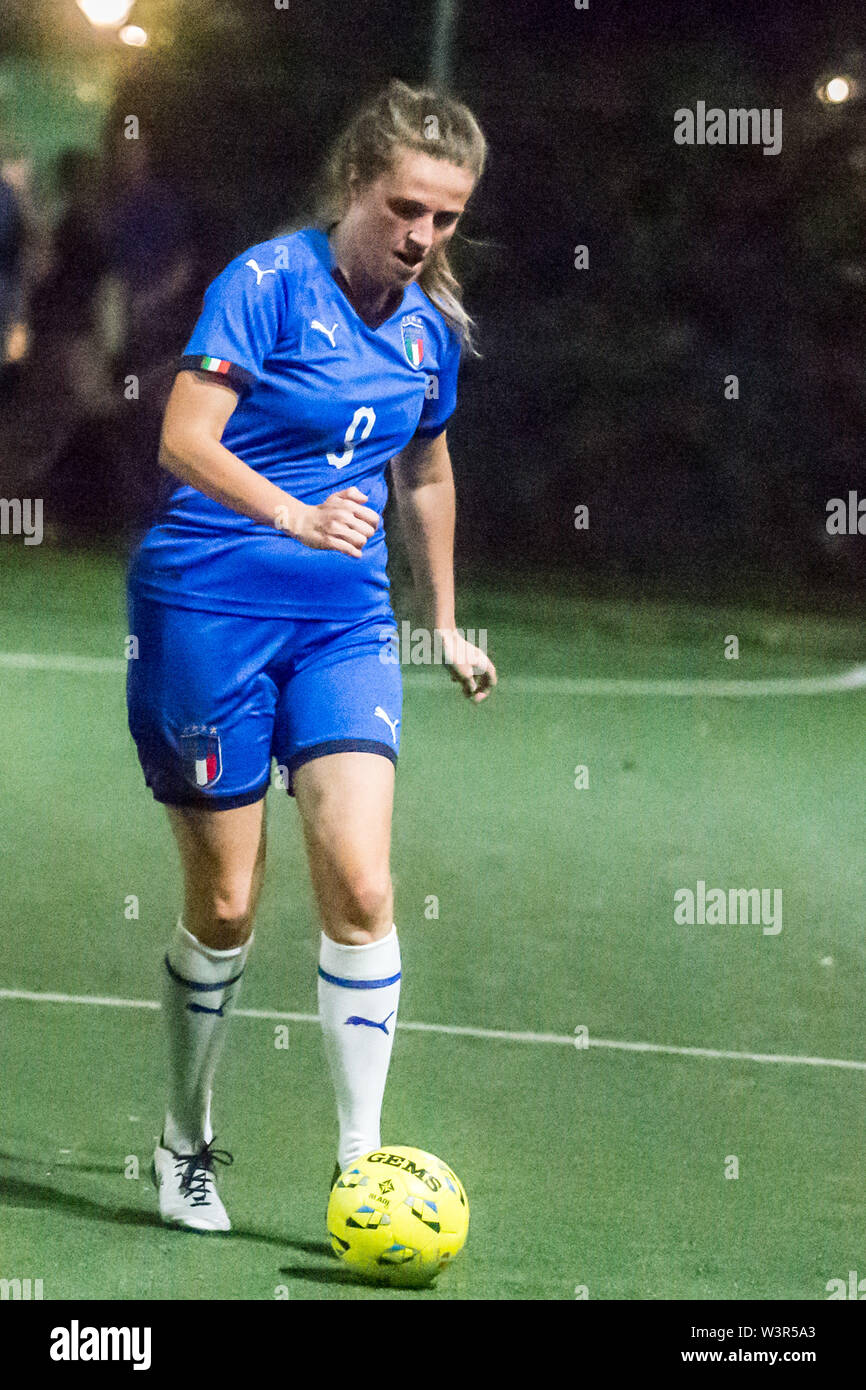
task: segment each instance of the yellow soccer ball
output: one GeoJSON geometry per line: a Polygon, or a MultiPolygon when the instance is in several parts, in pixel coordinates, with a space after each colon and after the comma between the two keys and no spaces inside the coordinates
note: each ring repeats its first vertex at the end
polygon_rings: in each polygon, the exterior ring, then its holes
{"type": "Polygon", "coordinates": [[[468,1234],[469,1206],[465,1190],[453,1170],[435,1155],[408,1146],[384,1146],[351,1163],[331,1191],[327,1215],[327,1227],[332,1247],[343,1263],[359,1276],[395,1286],[422,1286],[431,1282],[460,1252],[468,1234]]]}

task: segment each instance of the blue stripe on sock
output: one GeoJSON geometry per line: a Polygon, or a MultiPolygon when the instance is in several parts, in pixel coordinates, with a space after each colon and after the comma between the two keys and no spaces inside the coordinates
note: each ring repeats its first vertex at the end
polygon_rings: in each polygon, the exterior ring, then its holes
{"type": "Polygon", "coordinates": [[[243,973],[243,969],[235,976],[225,982],[209,983],[202,983],[186,979],[175,971],[166,954],[164,962],[170,976],[178,983],[189,989],[210,992],[225,989],[240,979],[243,973]]]}
{"type": "Polygon", "coordinates": [[[365,980],[348,979],[337,977],[326,972],[319,965],[318,976],[328,983],[339,986],[352,989],[376,989],[392,985],[401,979],[401,971],[389,978],[365,980]]]}

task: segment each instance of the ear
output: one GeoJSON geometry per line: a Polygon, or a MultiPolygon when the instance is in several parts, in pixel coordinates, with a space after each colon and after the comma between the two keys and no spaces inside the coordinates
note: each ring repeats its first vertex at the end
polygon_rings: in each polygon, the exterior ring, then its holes
{"type": "Polygon", "coordinates": [[[349,203],[354,202],[360,189],[360,178],[356,166],[349,165],[347,171],[347,188],[349,203]]]}

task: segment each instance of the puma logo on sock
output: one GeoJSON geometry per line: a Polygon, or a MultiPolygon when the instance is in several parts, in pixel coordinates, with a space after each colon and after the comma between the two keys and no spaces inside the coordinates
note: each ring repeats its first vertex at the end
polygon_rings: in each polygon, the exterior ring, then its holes
{"type": "Polygon", "coordinates": [[[382,1030],[385,1034],[389,1036],[387,1027],[387,1023],[397,1010],[393,1010],[384,1021],[379,1022],[359,1016],[351,1016],[344,1021],[348,1025],[362,1025],[382,1030]]]}

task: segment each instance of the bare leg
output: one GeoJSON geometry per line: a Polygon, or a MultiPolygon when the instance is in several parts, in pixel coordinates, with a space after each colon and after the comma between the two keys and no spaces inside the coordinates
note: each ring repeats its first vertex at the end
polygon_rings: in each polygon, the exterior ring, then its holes
{"type": "Polygon", "coordinates": [[[242,945],[252,933],[254,915],[263,880],[266,852],[266,822],[263,799],[251,805],[222,811],[170,806],[166,808],[181,856],[185,886],[184,925],[205,946],[223,950],[242,945]]]}
{"type": "Polygon", "coordinates": [[[401,970],[400,951],[393,919],[393,893],[389,863],[395,766],[388,759],[373,753],[349,752],[329,755],[300,766],[295,776],[296,794],[303,821],[308,860],[321,920],[318,996],[325,1048],[336,1096],[339,1123],[338,1164],[341,1169],[361,1155],[379,1146],[381,1113],[398,1007],[401,970]]]}
{"type": "Polygon", "coordinates": [[[168,807],[169,817],[181,854],[185,888],[183,917],[176,927],[164,962],[163,1007],[169,1043],[170,1091],[164,1130],[165,1147],[176,1152],[194,1152],[211,1139],[210,1094],[230,1015],[240,990],[265,863],[264,799],[249,806],[224,811],[168,807]]]}

